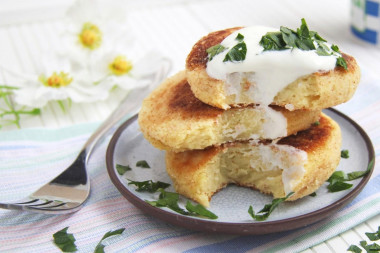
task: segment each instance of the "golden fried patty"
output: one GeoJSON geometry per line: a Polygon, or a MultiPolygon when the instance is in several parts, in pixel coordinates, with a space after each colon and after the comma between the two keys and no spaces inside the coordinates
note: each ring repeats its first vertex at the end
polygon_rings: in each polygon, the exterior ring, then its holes
{"type": "Polygon", "coordinates": [[[240,108],[233,108],[229,110],[224,110],[210,106],[202,102],[194,96],[185,77],[185,72],[182,71],[165,81],[143,101],[142,108],[139,114],[138,121],[141,129],[145,137],[157,148],[178,152],[191,149],[201,149],[213,145],[220,145],[226,142],[237,140],[260,139],[274,139],[280,137],[286,136],[307,128],[319,119],[320,111],[297,110],[292,112],[277,106],[270,107],[258,106],[260,107],[251,106],[240,108]]]}
{"type": "MultiPolygon", "coordinates": [[[[354,58],[345,54],[341,54],[347,63],[347,70],[341,67],[337,67],[329,72],[318,72],[308,75],[299,78],[277,93],[272,104],[281,106],[283,107],[287,105],[295,109],[321,109],[329,107],[345,102],[351,98],[355,91],[360,79],[360,70],[354,58]]],[[[226,109],[232,106],[244,105],[256,103],[248,94],[249,88],[252,84],[242,80],[239,94],[227,94],[225,81],[215,79],[209,76],[206,71],[206,67],[208,59],[207,49],[222,42],[228,36],[235,31],[243,27],[238,27],[219,31],[213,32],[202,38],[194,45],[186,60],[187,79],[195,96],[203,102],[219,108],[226,109]]]]}
{"type": "Polygon", "coordinates": [[[212,147],[202,150],[185,151],[180,153],[166,152],[166,163],[167,171],[173,182],[177,192],[205,206],[209,206],[209,201],[214,193],[231,183],[255,189],[267,194],[272,194],[274,198],[284,197],[288,192],[295,192],[289,200],[295,200],[313,193],[327,180],[339,164],[340,159],[341,133],[338,124],[326,115],[322,114],[319,125],[314,125],[308,129],[291,136],[286,137],[275,143],[267,141],[253,142],[238,142],[230,143],[217,147],[212,147]]]}

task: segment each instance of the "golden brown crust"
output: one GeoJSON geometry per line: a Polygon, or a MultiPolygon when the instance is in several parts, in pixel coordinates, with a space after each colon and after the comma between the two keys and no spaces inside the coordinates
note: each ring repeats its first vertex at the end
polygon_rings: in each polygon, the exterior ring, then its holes
{"type": "MultiPolygon", "coordinates": [[[[199,202],[204,205],[208,206],[208,199],[216,192],[229,183],[233,183],[250,188],[257,189],[263,193],[272,194],[276,198],[285,196],[284,190],[277,187],[282,186],[281,173],[274,171],[270,171],[250,172],[260,174],[259,177],[272,177],[273,183],[260,181],[253,185],[248,181],[244,181],[246,177],[241,178],[242,181],[236,181],[236,179],[232,179],[222,173],[224,169],[222,165],[221,158],[223,154],[228,153],[230,149],[237,148],[242,150],[242,152],[248,153],[257,148],[257,144],[248,144],[248,142],[236,142],[225,144],[219,147],[213,147],[203,150],[180,152],[182,153],[167,152],[166,157],[166,161],[167,171],[173,181],[177,192],[199,202]],[[208,184],[216,184],[211,186],[208,184]]],[[[339,127],[335,121],[325,115],[321,116],[320,125],[315,125],[309,129],[301,132],[296,135],[284,138],[276,143],[280,145],[290,146],[299,150],[304,150],[307,154],[307,160],[304,166],[304,173],[299,182],[295,184],[293,191],[296,193],[288,200],[291,201],[301,198],[310,194],[317,190],[330,176],[338,165],[340,160],[341,135],[339,127]]],[[[281,148],[273,154],[279,155],[281,148]]],[[[248,161],[248,166],[252,163],[248,161]]]]}
{"type": "MultiPolygon", "coordinates": [[[[290,84],[276,95],[272,103],[283,107],[289,104],[293,105],[295,109],[322,109],[346,102],[354,94],[360,79],[360,70],[354,58],[344,53],[341,54],[347,63],[347,70],[339,66],[328,72],[316,72],[312,74],[301,77],[290,84]]],[[[222,109],[227,109],[234,106],[245,105],[257,103],[243,92],[252,84],[242,84],[242,92],[238,95],[232,95],[225,93],[225,81],[215,79],[209,76],[206,71],[206,66],[208,59],[207,48],[218,44],[226,37],[235,31],[241,29],[241,27],[237,27],[211,33],[198,41],[193,47],[187,58],[186,63],[187,79],[195,96],[203,102],[222,109]]]]}
{"type": "Polygon", "coordinates": [[[291,135],[278,141],[278,144],[289,145],[301,150],[303,150],[310,153],[325,145],[326,141],[331,135],[332,130],[334,126],[331,124],[329,119],[325,116],[319,118],[318,124],[313,124],[309,129],[302,131],[298,132],[297,135],[291,135]]]}
{"type": "Polygon", "coordinates": [[[236,28],[231,28],[223,30],[213,32],[202,38],[194,45],[190,53],[187,58],[186,63],[186,69],[191,70],[198,68],[206,68],[206,64],[208,60],[208,53],[205,51],[209,48],[220,43],[228,36],[232,33],[237,30],[242,29],[242,27],[234,27],[236,28]]]}
{"type": "MultiPolygon", "coordinates": [[[[263,129],[263,117],[264,112],[252,105],[245,108],[233,108],[227,111],[213,107],[202,102],[194,96],[185,77],[185,73],[183,71],[168,79],[145,99],[141,110],[139,114],[139,121],[140,127],[145,137],[157,148],[178,152],[190,149],[201,149],[213,145],[220,145],[227,141],[242,140],[251,138],[250,136],[257,134],[258,138],[264,138],[263,129]],[[237,129],[242,129],[239,134],[237,129]],[[235,136],[233,131],[237,132],[235,136]]],[[[286,118],[287,124],[287,135],[307,128],[314,122],[318,120],[320,111],[297,110],[291,112],[281,107],[275,106],[271,108],[279,112],[286,118]]]]}

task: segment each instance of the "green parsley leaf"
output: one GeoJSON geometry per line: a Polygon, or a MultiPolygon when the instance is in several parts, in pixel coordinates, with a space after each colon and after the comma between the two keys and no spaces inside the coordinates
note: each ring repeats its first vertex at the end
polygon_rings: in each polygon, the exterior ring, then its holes
{"type": "Polygon", "coordinates": [[[319,126],[321,124],[319,123],[321,122],[317,121],[312,124],[315,126],[319,126]]]}
{"type": "Polygon", "coordinates": [[[294,194],[294,192],[290,192],[286,197],[282,198],[273,199],[271,204],[266,204],[263,209],[261,209],[256,215],[251,205],[250,208],[249,206],[248,212],[254,220],[258,221],[262,221],[266,220],[273,211],[279,204],[283,202],[287,199],[292,195],[294,194]]]}
{"type": "Polygon", "coordinates": [[[345,181],[351,181],[362,177],[366,175],[370,172],[373,167],[374,162],[373,158],[368,165],[367,169],[364,171],[357,171],[349,173],[347,175],[342,171],[335,171],[330,177],[327,181],[327,182],[331,183],[326,187],[328,188],[330,192],[336,192],[348,189],[352,187],[352,184],[345,183],[345,181]]]}
{"type": "Polygon", "coordinates": [[[126,165],[116,164],[116,169],[119,175],[122,175],[126,172],[132,170],[129,165],[126,165]]]}
{"type": "Polygon", "coordinates": [[[216,45],[211,47],[206,50],[206,51],[208,54],[208,60],[210,61],[217,55],[221,53],[227,49],[227,48],[220,44],[218,44],[216,45]]]}
{"type": "Polygon", "coordinates": [[[165,189],[170,186],[170,184],[159,181],[155,182],[151,180],[143,181],[133,181],[129,179],[126,180],[130,181],[128,183],[128,185],[132,185],[130,184],[137,186],[136,191],[140,192],[144,192],[144,191],[152,193],[156,192],[159,189],[165,189]]]}
{"type": "Polygon", "coordinates": [[[339,52],[339,47],[338,46],[333,44],[331,47],[332,50],[336,52],[339,52]]]}
{"type": "Polygon", "coordinates": [[[264,51],[271,50],[283,50],[288,48],[285,48],[286,44],[282,37],[282,33],[280,32],[269,32],[264,36],[262,37],[259,43],[264,49],[264,51]]]}
{"type": "Polygon", "coordinates": [[[339,66],[343,67],[346,71],[347,69],[347,64],[344,58],[342,57],[338,57],[337,60],[336,65],[339,66]]]}
{"type": "Polygon", "coordinates": [[[240,42],[242,42],[244,40],[244,36],[242,34],[238,33],[237,37],[234,39],[240,42]]]}
{"type": "Polygon", "coordinates": [[[148,165],[147,161],[143,160],[141,160],[137,162],[136,165],[137,167],[146,168],[150,168],[149,163],[148,165]]]}
{"type": "Polygon", "coordinates": [[[122,234],[125,229],[126,228],[122,228],[117,230],[112,231],[108,231],[102,238],[97,245],[94,251],[96,253],[104,253],[105,244],[104,246],[103,241],[104,240],[109,237],[122,234]]]}
{"type": "Polygon", "coordinates": [[[316,192],[312,192],[314,193],[309,194],[309,196],[313,197],[317,196],[316,192]]]}
{"type": "Polygon", "coordinates": [[[328,56],[332,54],[330,53],[323,48],[324,47],[319,46],[316,50],[316,53],[321,56],[328,56]]]}
{"type": "Polygon", "coordinates": [[[349,158],[349,150],[341,150],[341,158],[345,158],[345,159],[349,158]]]}
{"type": "Polygon", "coordinates": [[[348,249],[346,250],[349,251],[356,253],[361,253],[362,251],[358,246],[354,245],[350,245],[348,249]]]}
{"type": "Polygon", "coordinates": [[[144,200],[148,203],[153,206],[158,207],[166,207],[178,213],[185,215],[200,216],[212,219],[216,219],[218,218],[215,214],[208,210],[200,204],[194,205],[189,201],[187,201],[186,207],[187,211],[181,208],[178,204],[179,198],[179,194],[174,192],[168,192],[163,189],[159,189],[160,193],[159,198],[157,201],[152,201],[144,200]]]}
{"type": "Polygon", "coordinates": [[[342,181],[333,181],[333,183],[330,183],[327,187],[329,190],[329,192],[337,192],[349,189],[350,188],[354,185],[352,184],[346,183],[342,181]]]}
{"type": "MultiPolygon", "coordinates": [[[[369,239],[369,240],[374,241],[380,240],[380,231],[378,230],[377,232],[373,233],[368,233],[370,232],[365,233],[366,235],[369,239]]],[[[379,228],[380,230],[380,227],[379,228]]]]}
{"type": "Polygon", "coordinates": [[[229,61],[233,62],[237,62],[245,60],[247,49],[245,42],[240,42],[237,44],[229,50],[224,59],[223,62],[229,61]]]}
{"type": "Polygon", "coordinates": [[[159,199],[156,201],[145,201],[148,203],[152,205],[152,206],[161,207],[166,207],[171,209],[172,210],[181,214],[187,215],[190,214],[178,206],[178,202],[179,198],[179,194],[178,193],[170,192],[166,192],[165,190],[161,189],[158,190],[162,193],[159,195],[159,199]]]}
{"type": "Polygon", "coordinates": [[[280,26],[280,32],[269,32],[264,35],[261,39],[259,43],[264,49],[264,51],[271,50],[282,50],[298,48],[305,51],[314,50],[318,55],[323,56],[328,56],[333,55],[338,56],[336,63],[337,66],[341,66],[347,69],[347,63],[341,55],[339,49],[336,45],[332,45],[330,49],[326,44],[325,45],[326,40],[321,37],[318,33],[314,31],[310,31],[304,18],[301,21],[301,26],[295,31],[286,27],[280,26]]]}
{"type": "Polygon", "coordinates": [[[73,252],[77,251],[77,248],[75,244],[75,240],[76,240],[73,235],[74,234],[69,234],[67,233],[68,227],[65,228],[53,234],[54,242],[57,247],[60,248],[62,252],[73,252]]]}
{"type": "Polygon", "coordinates": [[[380,245],[379,245],[376,243],[370,244],[368,245],[366,241],[360,241],[360,245],[368,252],[379,252],[380,250],[380,245]]]}
{"type": "Polygon", "coordinates": [[[189,201],[187,201],[186,205],[186,209],[192,214],[194,214],[198,215],[212,219],[216,219],[219,217],[213,213],[205,208],[205,207],[199,204],[195,205],[194,205],[189,201]]]}
{"type": "Polygon", "coordinates": [[[282,26],[281,25],[280,30],[282,33],[282,38],[283,40],[288,46],[293,47],[297,47],[297,46],[296,42],[298,38],[295,32],[288,28],[282,26]]]}

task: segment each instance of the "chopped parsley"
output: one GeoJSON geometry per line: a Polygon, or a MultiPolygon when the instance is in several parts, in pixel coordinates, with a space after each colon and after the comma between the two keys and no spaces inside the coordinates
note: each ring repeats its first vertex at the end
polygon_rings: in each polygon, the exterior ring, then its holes
{"type": "Polygon", "coordinates": [[[341,158],[345,158],[345,159],[349,158],[349,150],[341,150],[341,158]]]}
{"type": "Polygon", "coordinates": [[[120,229],[115,230],[111,231],[108,231],[102,238],[97,245],[94,251],[94,253],[104,253],[105,244],[104,246],[103,241],[109,237],[122,234],[125,229],[126,228],[122,228],[120,229]]]}
{"type": "Polygon", "coordinates": [[[205,217],[212,219],[216,219],[219,217],[213,213],[205,208],[205,207],[199,204],[195,205],[194,205],[188,200],[186,204],[186,208],[190,213],[194,215],[194,214],[197,215],[205,217]]]}
{"type": "Polygon", "coordinates": [[[304,18],[301,21],[301,26],[296,31],[285,27],[281,26],[279,32],[269,32],[262,37],[259,43],[264,49],[264,51],[277,50],[285,50],[297,48],[303,50],[307,51],[311,50],[315,50],[318,55],[323,56],[328,56],[333,55],[338,56],[336,63],[337,66],[340,66],[347,70],[347,64],[344,58],[340,54],[338,46],[333,45],[329,48],[326,44],[327,41],[321,37],[318,33],[314,31],[310,31],[304,18]]]}
{"type": "Polygon", "coordinates": [[[141,181],[133,181],[129,179],[128,180],[128,185],[133,185],[137,186],[136,191],[141,192],[148,192],[153,193],[157,191],[159,189],[165,189],[170,186],[170,184],[159,181],[155,182],[151,180],[141,181]]]}
{"type": "MultiPolygon", "coordinates": [[[[247,51],[247,47],[244,41],[244,36],[241,34],[239,32],[235,39],[238,43],[229,50],[226,55],[223,61],[224,62],[230,61],[231,62],[237,62],[245,60],[246,55],[247,51]]],[[[207,49],[206,51],[208,54],[208,60],[210,61],[217,55],[228,49],[222,45],[221,44],[217,44],[207,49]]]]}
{"type": "Polygon", "coordinates": [[[210,61],[214,58],[213,57],[226,50],[227,48],[221,45],[222,44],[218,44],[216,45],[211,47],[206,50],[206,51],[208,54],[209,61],[210,61]]]}
{"type": "Polygon", "coordinates": [[[318,193],[314,192],[310,194],[309,195],[309,196],[314,197],[318,196],[317,195],[317,194],[318,193]]]}
{"type": "Polygon", "coordinates": [[[119,175],[121,175],[125,174],[125,172],[132,170],[129,165],[126,165],[116,164],[116,169],[119,175]]]}
{"type": "Polygon", "coordinates": [[[371,160],[366,170],[364,171],[357,171],[349,173],[347,175],[342,171],[335,171],[330,177],[327,181],[330,184],[326,187],[329,189],[329,192],[336,192],[348,189],[352,187],[353,185],[348,183],[344,183],[347,181],[351,181],[362,177],[368,174],[371,170],[373,166],[375,160],[371,160]]]}
{"type": "Polygon", "coordinates": [[[252,206],[249,207],[248,212],[254,220],[258,221],[262,221],[266,220],[273,211],[279,204],[283,202],[287,199],[292,195],[294,194],[294,192],[290,192],[286,197],[282,198],[273,199],[271,204],[266,204],[263,209],[261,209],[256,215],[255,213],[252,206]]]}
{"type": "Polygon", "coordinates": [[[315,126],[319,126],[321,124],[319,123],[321,122],[317,121],[312,124],[315,126]]]}
{"type": "Polygon", "coordinates": [[[142,160],[141,160],[137,162],[136,165],[137,167],[146,168],[151,168],[147,162],[148,161],[142,160]]]}
{"type": "Polygon", "coordinates": [[[59,231],[54,234],[53,233],[54,243],[58,248],[60,248],[62,252],[73,252],[77,251],[77,248],[75,244],[76,239],[74,238],[73,234],[69,234],[67,233],[68,227],[65,228],[59,231]]]}
{"type": "Polygon", "coordinates": [[[370,239],[371,241],[375,241],[380,240],[380,226],[379,226],[377,231],[373,233],[368,233],[370,232],[365,233],[369,240],[370,239]]]}
{"type": "Polygon", "coordinates": [[[236,41],[237,39],[238,43],[228,51],[223,61],[224,62],[230,61],[231,62],[237,62],[245,60],[247,49],[245,42],[242,40],[244,40],[244,36],[243,35],[239,33],[235,39],[236,41]]]}
{"type": "Polygon", "coordinates": [[[179,194],[174,192],[168,192],[161,188],[161,189],[158,190],[161,192],[159,196],[159,200],[153,201],[144,200],[148,203],[153,206],[158,207],[166,207],[178,213],[185,215],[195,216],[199,216],[208,218],[212,219],[216,219],[218,218],[215,214],[208,210],[200,204],[194,205],[189,201],[188,200],[186,206],[186,210],[185,210],[178,205],[179,198],[179,194]]]}
{"type": "Polygon", "coordinates": [[[346,250],[349,251],[356,253],[361,253],[362,251],[362,249],[355,245],[350,245],[348,249],[346,250]]]}

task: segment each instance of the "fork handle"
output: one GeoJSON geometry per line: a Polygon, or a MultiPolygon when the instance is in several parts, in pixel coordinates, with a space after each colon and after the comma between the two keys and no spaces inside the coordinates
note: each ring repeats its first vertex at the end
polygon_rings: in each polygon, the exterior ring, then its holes
{"type": "Polygon", "coordinates": [[[124,117],[129,116],[136,114],[139,110],[143,99],[167,76],[171,68],[171,61],[167,58],[163,58],[161,65],[159,69],[154,75],[152,82],[147,86],[140,88],[134,89],[127,94],[120,103],[117,107],[110,115],[97,129],[89,138],[84,145],[80,153],[85,152],[86,158],[86,164],[91,155],[92,152],[98,143],[108,132],[111,128],[115,129],[118,124],[124,117]]]}

